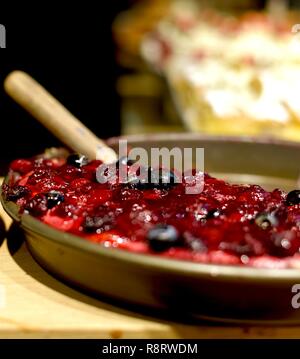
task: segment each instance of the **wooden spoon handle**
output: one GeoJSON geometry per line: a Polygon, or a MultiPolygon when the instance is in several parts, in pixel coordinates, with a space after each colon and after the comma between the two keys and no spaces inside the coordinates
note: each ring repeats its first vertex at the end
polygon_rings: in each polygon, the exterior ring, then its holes
{"type": "Polygon", "coordinates": [[[87,128],[42,86],[27,74],[21,71],[14,71],[7,76],[4,83],[4,87],[7,93],[19,104],[41,123],[58,138],[69,147],[75,151],[86,155],[91,159],[99,159],[106,163],[110,163],[116,160],[116,153],[103,141],[87,128]]]}

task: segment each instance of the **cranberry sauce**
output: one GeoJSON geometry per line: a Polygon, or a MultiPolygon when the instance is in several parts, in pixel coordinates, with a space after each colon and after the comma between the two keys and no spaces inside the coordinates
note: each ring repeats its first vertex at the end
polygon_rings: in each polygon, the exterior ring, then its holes
{"type": "MultiPolygon", "coordinates": [[[[115,247],[142,253],[150,253],[162,256],[207,263],[245,265],[260,267],[281,268],[293,267],[299,257],[300,239],[300,191],[295,190],[287,194],[279,189],[269,192],[257,185],[240,185],[230,184],[205,174],[204,179],[204,190],[199,194],[186,194],[186,182],[174,183],[174,174],[170,173],[171,182],[167,184],[160,180],[155,184],[129,180],[127,183],[101,184],[96,179],[96,171],[101,161],[89,161],[83,156],[74,154],[67,157],[21,159],[13,161],[11,165],[12,183],[3,186],[3,192],[6,200],[13,201],[19,205],[22,212],[28,213],[55,228],[75,234],[108,247],[115,247]]],[[[133,164],[123,159],[118,163],[128,168],[133,164]]]]}

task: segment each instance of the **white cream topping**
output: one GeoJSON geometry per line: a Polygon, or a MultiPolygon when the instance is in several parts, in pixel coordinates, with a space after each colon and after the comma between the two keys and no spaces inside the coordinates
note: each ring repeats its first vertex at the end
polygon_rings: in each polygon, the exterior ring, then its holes
{"type": "MultiPolygon", "coordinates": [[[[250,24],[241,28],[239,32],[224,33],[221,29],[206,22],[197,20],[197,12],[194,7],[182,7],[182,1],[173,7],[170,16],[159,23],[157,30],[160,37],[169,44],[173,51],[172,55],[164,65],[164,70],[171,84],[180,78],[186,80],[195,90],[194,96],[199,94],[199,100],[204,99],[211,107],[217,116],[226,117],[245,115],[258,121],[265,120],[272,120],[283,124],[290,120],[290,110],[300,117],[300,35],[292,33],[278,34],[269,26],[250,24]],[[181,17],[196,23],[185,31],[176,26],[176,19],[181,17]],[[196,53],[203,53],[204,59],[197,60],[196,53]]],[[[155,40],[148,40],[143,43],[143,54],[151,63],[158,63],[160,58],[159,47],[155,47],[155,40]]]]}

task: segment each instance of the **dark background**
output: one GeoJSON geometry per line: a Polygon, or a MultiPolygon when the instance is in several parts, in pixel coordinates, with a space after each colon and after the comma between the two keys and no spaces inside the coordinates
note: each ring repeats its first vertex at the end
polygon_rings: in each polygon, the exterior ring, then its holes
{"type": "Polygon", "coordinates": [[[17,69],[26,71],[34,77],[65,105],[68,109],[101,137],[105,138],[119,134],[120,130],[119,100],[115,91],[115,80],[120,71],[115,61],[115,52],[111,30],[111,24],[117,13],[129,6],[133,1],[115,0],[106,1],[70,3],[41,2],[37,5],[25,3],[0,5],[0,23],[6,27],[6,36],[7,40],[6,49],[0,49],[0,119],[1,123],[0,154],[0,167],[5,168],[10,160],[17,157],[23,157],[32,155],[42,151],[46,148],[60,143],[39,124],[13,102],[3,91],[3,80],[10,71],[17,69]]]}
{"type": "MultiPolygon", "coordinates": [[[[100,137],[106,138],[120,134],[120,126],[119,99],[115,91],[115,80],[122,70],[117,65],[115,59],[115,51],[111,28],[112,22],[118,13],[139,0],[128,0],[85,1],[79,3],[53,0],[36,3],[30,2],[0,2],[0,23],[6,27],[7,49],[0,49],[0,168],[3,172],[12,158],[31,156],[42,151],[47,147],[58,145],[60,143],[28,114],[4,94],[3,87],[3,80],[10,71],[17,69],[26,71],[39,81],[73,113],[100,137]]],[[[290,1],[290,5],[299,5],[299,0],[290,1]]],[[[259,0],[260,7],[264,6],[265,0],[259,0]]]]}

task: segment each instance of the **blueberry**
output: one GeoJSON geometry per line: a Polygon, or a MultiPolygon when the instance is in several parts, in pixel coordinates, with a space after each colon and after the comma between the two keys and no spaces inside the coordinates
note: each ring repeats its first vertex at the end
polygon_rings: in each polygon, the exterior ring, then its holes
{"type": "Polygon", "coordinates": [[[137,169],[138,174],[136,173],[128,173],[128,180],[126,184],[125,182],[125,186],[129,186],[133,188],[141,190],[148,189],[150,188],[149,183],[149,176],[151,173],[151,168],[139,167],[141,168],[137,169]]]}
{"type": "Polygon", "coordinates": [[[23,197],[26,197],[30,192],[31,191],[27,188],[23,186],[19,185],[16,185],[12,187],[7,187],[8,189],[6,190],[5,188],[5,196],[6,200],[11,201],[15,201],[23,197]]]}
{"type": "Polygon", "coordinates": [[[286,204],[287,206],[291,206],[295,205],[300,204],[300,190],[294,190],[290,192],[289,192],[286,198],[286,204]]]}
{"type": "Polygon", "coordinates": [[[46,194],[47,204],[48,209],[52,209],[55,206],[59,204],[64,201],[64,196],[61,192],[55,191],[53,190],[46,194]]]}
{"type": "Polygon", "coordinates": [[[219,209],[211,209],[211,211],[210,209],[205,217],[205,219],[217,218],[218,217],[221,215],[221,210],[219,209]]]}
{"type": "Polygon", "coordinates": [[[150,249],[151,249],[156,252],[162,252],[174,246],[177,246],[180,242],[180,238],[179,234],[177,230],[174,226],[170,225],[160,224],[149,230],[146,237],[148,241],[150,249]]]}
{"type": "Polygon", "coordinates": [[[129,184],[136,188],[140,190],[155,189],[169,189],[176,185],[176,178],[173,172],[164,170],[163,169],[155,170],[150,167],[145,170],[145,174],[144,178],[133,177],[133,178],[129,180],[128,184],[129,184]]]}
{"type": "Polygon", "coordinates": [[[256,219],[255,217],[255,222],[257,226],[264,230],[274,227],[278,225],[278,220],[274,213],[260,212],[262,213],[257,214],[256,219]]]}
{"type": "Polygon", "coordinates": [[[79,168],[83,166],[88,164],[89,160],[88,159],[85,155],[75,153],[70,155],[69,155],[67,159],[67,164],[71,165],[75,167],[79,168]]]}
{"type": "Polygon", "coordinates": [[[133,178],[133,181],[130,181],[131,185],[132,183],[134,187],[140,190],[154,189],[153,183],[151,183],[151,177],[152,169],[150,166],[148,169],[144,168],[140,169],[144,172],[141,179],[141,175],[140,178],[133,178]]]}
{"type": "Polygon", "coordinates": [[[136,161],[125,156],[123,157],[121,157],[116,163],[117,167],[121,166],[119,165],[128,166],[132,166],[136,161]]]}
{"type": "MultiPolygon", "coordinates": [[[[176,185],[176,178],[175,174],[171,171],[168,171],[163,169],[159,169],[158,173],[156,172],[156,176],[158,175],[158,188],[163,189],[169,189],[174,186],[176,185]]],[[[155,186],[155,183],[154,184],[155,186]]]]}

